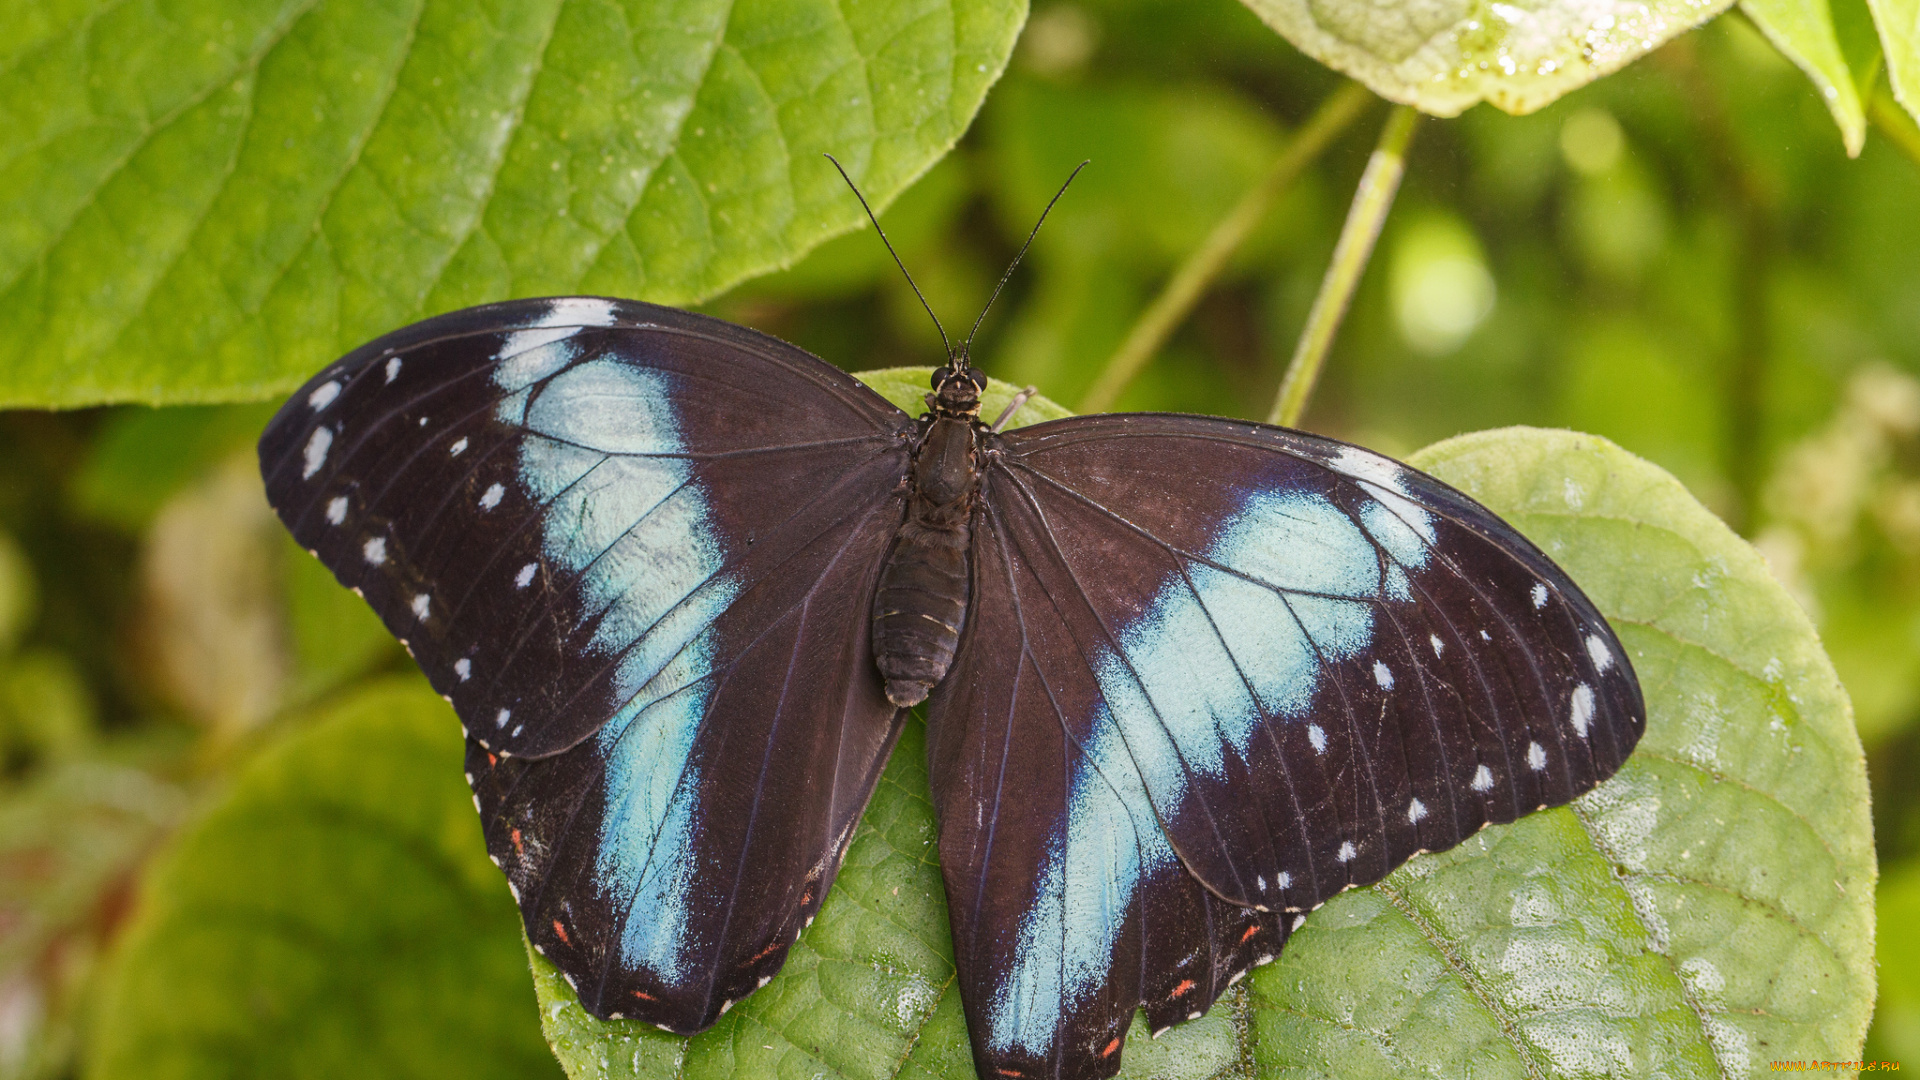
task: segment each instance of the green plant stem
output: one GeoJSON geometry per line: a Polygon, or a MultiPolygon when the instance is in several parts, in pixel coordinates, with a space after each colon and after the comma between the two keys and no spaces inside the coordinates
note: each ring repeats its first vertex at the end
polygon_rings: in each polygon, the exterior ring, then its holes
{"type": "Polygon", "coordinates": [[[1883,86],[1870,96],[1868,106],[1869,117],[1874,126],[1886,137],[1920,165],[1920,128],[1896,101],[1890,91],[1883,86]]]}
{"type": "Polygon", "coordinates": [[[1378,237],[1405,170],[1405,158],[1419,114],[1410,106],[1400,105],[1391,111],[1360,182],[1326,272],[1268,418],[1267,422],[1290,427],[1298,422],[1378,237]]]}
{"type": "Polygon", "coordinates": [[[1264,177],[1253,186],[1186,259],[1134,325],[1079,404],[1081,413],[1106,411],[1184,319],[1233,254],[1266,216],[1289,186],[1368,105],[1373,96],[1359,83],[1350,82],[1330,96],[1298,131],[1264,177]]]}

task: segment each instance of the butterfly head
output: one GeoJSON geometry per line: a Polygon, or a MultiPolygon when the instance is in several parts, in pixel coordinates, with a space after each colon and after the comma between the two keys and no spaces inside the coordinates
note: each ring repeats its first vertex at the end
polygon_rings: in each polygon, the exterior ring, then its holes
{"type": "Polygon", "coordinates": [[[934,370],[931,380],[933,392],[924,396],[929,409],[935,417],[974,418],[979,413],[981,395],[985,389],[987,380],[983,372],[967,363],[963,358],[954,358],[946,365],[934,370]]]}

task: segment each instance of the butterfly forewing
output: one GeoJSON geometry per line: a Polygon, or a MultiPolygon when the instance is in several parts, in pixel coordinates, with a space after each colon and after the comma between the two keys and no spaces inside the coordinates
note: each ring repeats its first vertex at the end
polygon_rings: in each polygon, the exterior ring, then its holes
{"type": "Polygon", "coordinates": [[[950,890],[1030,897],[1026,909],[994,912],[1013,926],[987,930],[959,925],[972,912],[955,903],[956,941],[1026,941],[1026,954],[961,967],[971,1009],[990,1025],[998,1003],[1019,992],[1021,966],[1057,961],[1061,972],[1145,961],[1134,1002],[1124,994],[1061,1023],[1059,1042],[1033,1059],[1072,1063],[1059,1076],[1110,1076],[1094,1045],[1140,1002],[1152,1016],[1176,1013],[1168,992],[1187,983],[1116,945],[1089,968],[1085,942],[1121,939],[1112,928],[1173,899],[1189,874],[1219,899],[1289,919],[1348,887],[1375,882],[1417,851],[1449,848],[1485,824],[1570,799],[1612,773],[1638,738],[1645,712],[1617,639],[1581,593],[1524,539],[1468,499],[1378,455],[1297,433],[1188,416],[1078,417],[1012,433],[988,459],[984,512],[1014,571],[996,571],[982,543],[976,581],[1003,573],[1018,632],[996,625],[982,597],[958,668],[932,708],[934,770],[971,778],[941,800],[944,825],[950,890]],[[1048,806],[1031,831],[985,840],[969,831],[983,784],[1051,738],[1066,744],[1010,791],[1048,806]],[[1131,889],[1063,903],[1015,886],[1019,865],[1036,880],[1133,882],[1131,889]],[[1076,855],[1117,850],[1158,824],[1166,855],[1076,855]],[[994,694],[1012,670],[1020,649],[1018,692],[994,694]],[[1152,874],[1172,856],[1186,874],[1152,874]],[[973,867],[1005,862],[1004,881],[973,867]]]}
{"type": "Polygon", "coordinates": [[[898,521],[911,422],[872,392],[800,350],[715,320],[640,304],[575,298],[494,305],[432,320],[371,343],[309,382],[274,419],[260,445],[270,500],[298,539],[367,599],[455,707],[469,733],[469,766],[492,853],[516,889],[530,938],[559,965],[595,1014],[637,1016],[683,1032],[701,1028],[775,969],[826,887],[897,731],[898,718],[872,677],[867,598],[898,521]]]}

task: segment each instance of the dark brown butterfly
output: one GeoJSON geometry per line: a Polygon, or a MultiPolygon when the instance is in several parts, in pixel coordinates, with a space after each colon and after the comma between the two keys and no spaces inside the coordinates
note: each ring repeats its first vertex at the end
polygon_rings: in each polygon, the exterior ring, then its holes
{"type": "Polygon", "coordinates": [[[1198,1016],[1248,968],[1272,960],[1305,913],[1345,888],[1375,882],[1416,853],[1452,847],[1484,825],[1569,801],[1614,773],[1643,732],[1644,706],[1623,648],[1590,602],[1541,552],[1485,509],[1434,479],[1356,446],[1260,424],[1184,415],[1095,415],[996,432],[976,415],[983,379],[960,352],[934,375],[928,412],[917,419],[803,350],[723,321],[641,303],[577,297],[496,304],[443,315],[373,341],[316,376],[277,414],[259,445],[270,500],[292,533],[369,602],[464,721],[469,774],[490,851],[516,893],[528,935],[597,1017],[641,1018],[681,1034],[700,1031],[774,975],[825,896],[911,704],[928,692],[929,760],[959,981],[982,1076],[1111,1077],[1137,1007],[1155,1029],[1198,1016]]]}

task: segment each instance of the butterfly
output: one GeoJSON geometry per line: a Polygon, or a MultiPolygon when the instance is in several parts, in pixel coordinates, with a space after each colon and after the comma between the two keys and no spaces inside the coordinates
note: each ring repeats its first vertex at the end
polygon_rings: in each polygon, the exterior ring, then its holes
{"type": "Polygon", "coordinates": [[[467,769],[490,855],[507,876],[532,946],[557,966],[590,1014],[698,1033],[771,978],[819,909],[911,707],[925,702],[931,782],[959,986],[981,1077],[1111,1077],[1137,1008],[1155,1031],[1198,1016],[1337,892],[1375,882],[1417,853],[1451,848],[1485,825],[1568,802],[1614,773],[1644,730],[1645,706],[1625,651],[1592,602],[1533,544],[1467,496],[1394,460],[1335,440],[1257,423],[1178,414],[1088,415],[1007,430],[979,418],[985,377],[951,349],[917,418],[803,349],[727,322],[630,300],[569,297],[490,304],[432,318],[370,342],[314,376],[274,417],[258,445],[269,500],[293,535],[371,605],[463,721],[467,769]]]}

